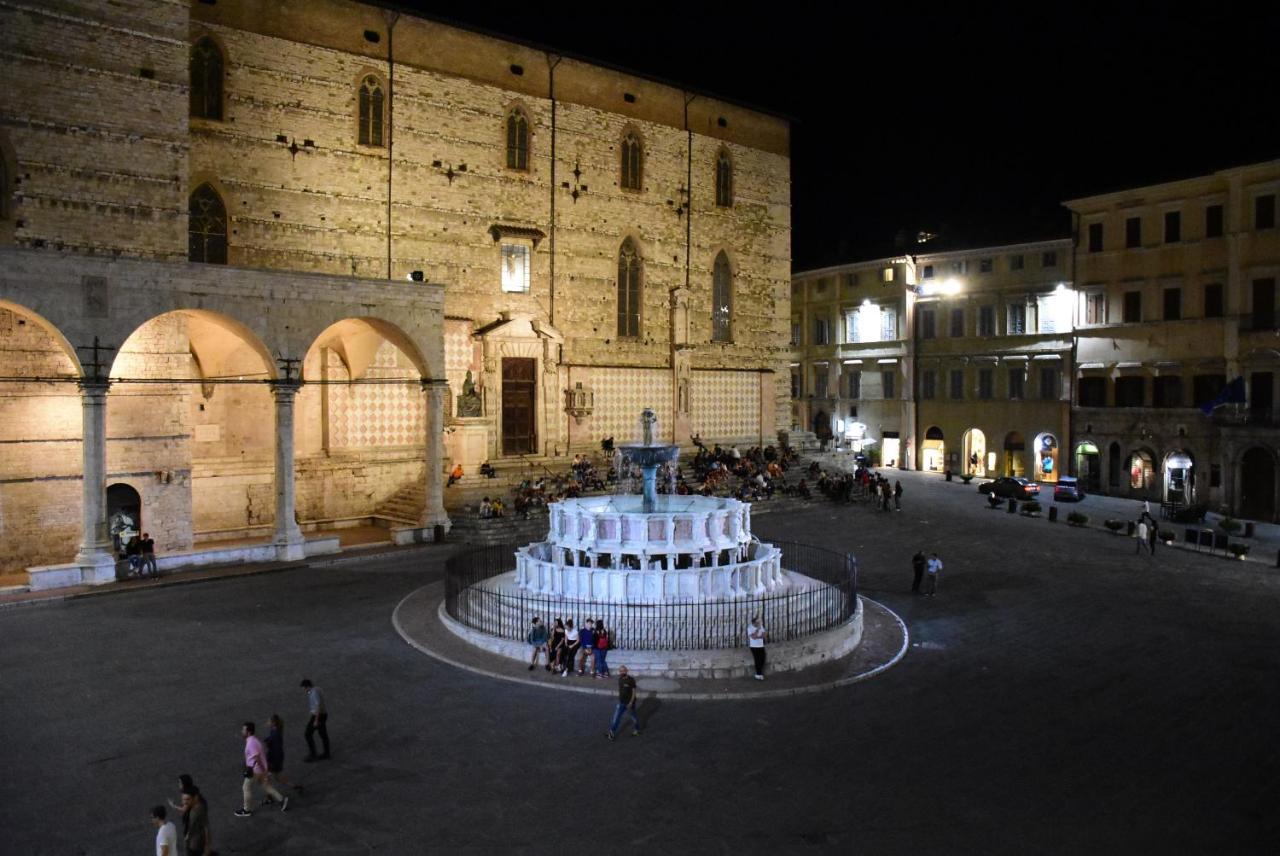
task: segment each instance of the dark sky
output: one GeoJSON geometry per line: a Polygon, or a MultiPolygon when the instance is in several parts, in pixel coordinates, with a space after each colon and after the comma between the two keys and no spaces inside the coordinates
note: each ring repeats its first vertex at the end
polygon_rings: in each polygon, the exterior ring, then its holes
{"type": "Polygon", "coordinates": [[[1069,219],[1059,204],[1063,199],[1198,174],[1243,163],[1280,158],[1280,13],[1274,4],[1196,3],[1195,14],[1177,12],[1174,3],[1023,3],[1006,14],[954,2],[929,11],[912,4],[821,3],[737,4],[719,3],[455,4],[401,2],[422,12],[678,82],[792,116],[793,269],[797,270],[889,254],[897,232],[929,229],[950,240],[982,245],[1067,234],[1069,219]],[[637,10],[627,24],[608,15],[623,8],[637,10]]]}

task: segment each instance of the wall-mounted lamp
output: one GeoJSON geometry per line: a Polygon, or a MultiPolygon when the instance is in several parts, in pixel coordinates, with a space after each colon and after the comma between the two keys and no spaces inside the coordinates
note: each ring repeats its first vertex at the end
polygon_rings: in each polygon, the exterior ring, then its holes
{"type": "Polygon", "coordinates": [[[424,282],[424,272],[420,270],[414,270],[407,274],[406,279],[413,282],[424,282]]]}

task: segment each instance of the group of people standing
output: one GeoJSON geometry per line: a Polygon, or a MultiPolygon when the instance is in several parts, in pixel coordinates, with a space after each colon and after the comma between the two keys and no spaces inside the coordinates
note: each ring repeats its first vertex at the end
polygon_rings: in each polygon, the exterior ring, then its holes
{"type": "Polygon", "coordinates": [[[1136,539],[1136,553],[1141,553],[1145,549],[1150,556],[1154,556],[1157,541],[1159,537],[1159,528],[1155,518],[1151,515],[1148,504],[1144,503],[1144,509],[1136,522],[1134,534],[1136,539]]]}
{"type": "Polygon", "coordinates": [[[538,617],[534,617],[525,641],[533,648],[529,670],[535,669],[541,657],[546,659],[545,669],[564,677],[575,671],[578,676],[593,675],[596,679],[610,677],[607,656],[612,647],[612,638],[602,619],[586,619],[579,630],[572,619],[555,618],[550,630],[538,617]]]}
{"type": "MultiPolygon", "coordinates": [[[[264,795],[260,806],[279,806],[281,811],[288,811],[290,797],[282,795],[277,785],[288,786],[294,794],[303,794],[303,785],[290,780],[284,773],[284,723],[279,715],[273,714],[268,718],[269,731],[264,740],[257,736],[255,722],[243,721],[240,731],[243,741],[243,770],[240,808],[233,813],[237,817],[250,817],[254,812],[253,800],[255,785],[264,795]]],[[[179,776],[179,801],[168,800],[169,807],[180,812],[181,838],[186,856],[214,856],[207,800],[188,773],[179,776]]],[[[305,738],[309,750],[305,762],[330,759],[330,745],[327,730],[327,711],[322,691],[305,677],[299,685],[307,694],[309,715],[305,738]],[[315,735],[320,737],[324,753],[316,754],[315,735]]],[[[151,809],[151,821],[156,830],[156,856],[178,856],[178,829],[174,822],[168,819],[168,809],[162,804],[151,809]]]]}

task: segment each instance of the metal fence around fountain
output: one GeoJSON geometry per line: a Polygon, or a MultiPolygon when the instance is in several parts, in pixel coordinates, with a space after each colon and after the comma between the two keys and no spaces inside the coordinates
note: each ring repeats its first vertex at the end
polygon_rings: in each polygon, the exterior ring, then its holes
{"type": "Polygon", "coordinates": [[[605,622],[615,648],[633,650],[721,649],[746,647],[745,627],[754,615],[760,615],[773,643],[798,639],[836,627],[853,616],[857,607],[857,565],[854,556],[802,543],[769,541],[781,551],[784,571],[800,573],[823,584],[804,591],[713,601],[675,600],[628,604],[574,601],[523,592],[495,591],[484,583],[515,568],[515,553],[523,544],[486,546],[451,557],[446,564],[446,610],[451,617],[468,627],[505,640],[525,641],[535,615],[551,626],[555,618],[572,619],[579,628],[586,619],[605,622]]]}

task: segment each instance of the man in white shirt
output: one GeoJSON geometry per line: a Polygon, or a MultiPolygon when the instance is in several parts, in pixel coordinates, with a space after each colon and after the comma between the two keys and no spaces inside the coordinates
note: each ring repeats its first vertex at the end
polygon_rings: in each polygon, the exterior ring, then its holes
{"type": "Polygon", "coordinates": [[[943,563],[938,557],[937,552],[931,553],[926,567],[927,575],[927,587],[926,596],[935,596],[938,576],[943,567],[943,563]]]}
{"type": "Polygon", "coordinates": [[[157,805],[151,810],[152,822],[157,831],[155,856],[178,856],[176,827],[174,823],[166,821],[166,808],[162,805],[157,805]]]}
{"type": "Polygon", "coordinates": [[[765,640],[767,632],[762,622],[760,615],[754,615],[747,627],[747,633],[749,648],[753,657],[755,669],[755,680],[764,681],[763,671],[766,659],[765,648],[765,640]]]}

